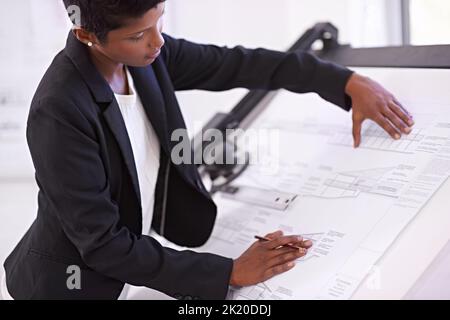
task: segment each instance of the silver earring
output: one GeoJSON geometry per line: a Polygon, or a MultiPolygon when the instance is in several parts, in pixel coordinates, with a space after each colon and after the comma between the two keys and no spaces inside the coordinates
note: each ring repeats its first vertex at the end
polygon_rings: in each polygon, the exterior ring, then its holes
{"type": "Polygon", "coordinates": [[[92,45],[94,44],[90,41],[86,44],[90,47],[94,46],[92,45]]]}

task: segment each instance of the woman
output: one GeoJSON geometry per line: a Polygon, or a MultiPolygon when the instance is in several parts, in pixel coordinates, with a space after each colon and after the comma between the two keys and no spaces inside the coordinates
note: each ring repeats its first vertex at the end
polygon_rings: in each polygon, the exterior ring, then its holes
{"type": "Polygon", "coordinates": [[[229,286],[246,286],[256,284],[292,268],[295,260],[306,254],[311,243],[295,236],[285,236],[279,231],[265,236],[271,240],[255,242],[236,260],[212,254],[178,251],[162,247],[157,241],[148,235],[151,228],[174,243],[190,247],[200,246],[209,239],[216,215],[216,207],[202,183],[195,166],[190,164],[175,165],[169,155],[175,143],[169,139],[172,131],[185,126],[174,92],[178,90],[199,89],[217,91],[240,87],[252,89],[287,89],[297,93],[316,92],[327,100],[347,110],[353,109],[355,147],[359,145],[361,125],[367,117],[377,122],[396,139],[410,132],[414,121],[390,93],[374,82],[339,66],[321,61],[307,53],[297,52],[288,54],[261,49],[253,50],[237,47],[232,49],[196,44],[162,34],[162,21],[165,5],[163,0],[64,0],[66,8],[79,8],[82,22],[69,33],[66,48],[57,55],[42,80],[33,99],[28,120],[27,137],[39,188],[39,208],[36,220],[5,262],[6,278],[5,288],[14,299],[117,299],[128,285],[149,287],[179,299],[225,299],[229,286]],[[79,281],[73,281],[72,272],[79,270],[79,281]],[[289,249],[285,244],[296,245],[300,250],[289,249]]]}

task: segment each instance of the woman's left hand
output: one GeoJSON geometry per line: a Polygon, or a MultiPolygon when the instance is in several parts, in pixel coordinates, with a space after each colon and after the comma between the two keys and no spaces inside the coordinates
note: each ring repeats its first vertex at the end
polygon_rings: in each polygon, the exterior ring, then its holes
{"type": "Polygon", "coordinates": [[[361,130],[362,124],[367,118],[379,124],[393,139],[399,140],[402,134],[407,134],[411,133],[414,122],[412,115],[406,110],[392,94],[376,82],[368,78],[355,73],[348,82],[346,88],[346,92],[352,99],[352,109],[354,148],[359,147],[361,142],[361,130]]]}

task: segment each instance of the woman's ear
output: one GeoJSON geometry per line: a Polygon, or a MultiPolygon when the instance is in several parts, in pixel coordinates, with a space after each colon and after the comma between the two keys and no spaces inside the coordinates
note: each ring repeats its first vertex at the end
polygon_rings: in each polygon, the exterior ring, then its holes
{"type": "Polygon", "coordinates": [[[81,42],[86,45],[91,46],[97,43],[97,38],[92,33],[87,31],[82,28],[74,26],[72,29],[72,31],[77,39],[81,42]]]}

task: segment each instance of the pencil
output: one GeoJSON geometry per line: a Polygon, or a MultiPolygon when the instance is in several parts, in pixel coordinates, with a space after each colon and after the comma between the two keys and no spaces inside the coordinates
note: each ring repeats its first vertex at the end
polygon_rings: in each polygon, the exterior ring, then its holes
{"type": "MultiPolygon", "coordinates": [[[[285,244],[283,245],[282,246],[282,247],[286,247],[291,248],[297,250],[303,250],[303,248],[301,248],[301,247],[290,244],[285,244]]],[[[257,239],[261,241],[270,241],[273,240],[265,237],[263,237],[256,235],[255,234],[255,239],[257,239]]]]}

